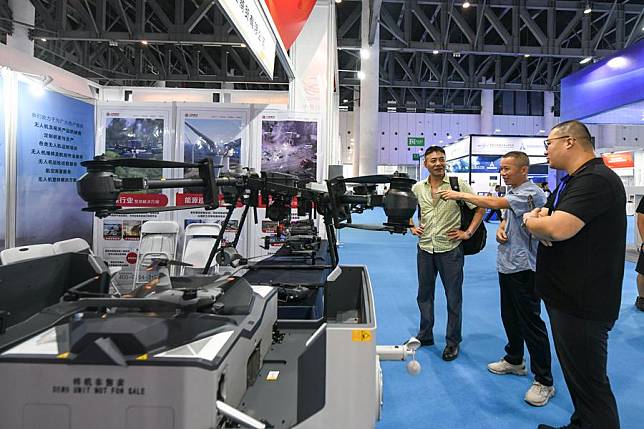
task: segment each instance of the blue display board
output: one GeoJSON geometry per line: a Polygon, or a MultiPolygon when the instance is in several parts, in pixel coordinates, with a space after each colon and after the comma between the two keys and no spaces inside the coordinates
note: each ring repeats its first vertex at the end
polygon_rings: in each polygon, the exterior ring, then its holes
{"type": "Polygon", "coordinates": [[[501,157],[492,155],[493,156],[472,156],[471,173],[498,173],[500,169],[500,161],[501,157]]]}
{"type": "Polygon", "coordinates": [[[0,76],[0,153],[0,249],[4,249],[5,245],[5,223],[6,201],[6,191],[5,168],[6,164],[5,153],[5,106],[6,98],[4,92],[4,84],[1,74],[0,76]]]}
{"type": "Polygon", "coordinates": [[[83,238],[91,244],[93,219],[91,213],[80,211],[85,205],[77,194],[75,181],[85,172],[80,163],[93,157],[95,144],[94,105],[51,91],[34,91],[28,84],[21,82],[18,88],[17,156],[16,245],[47,243],[77,237],[83,238]]]}

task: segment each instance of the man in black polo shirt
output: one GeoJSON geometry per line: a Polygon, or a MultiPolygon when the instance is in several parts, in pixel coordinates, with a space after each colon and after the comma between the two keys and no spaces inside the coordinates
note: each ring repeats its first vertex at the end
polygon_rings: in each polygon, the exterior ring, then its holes
{"type": "MultiPolygon", "coordinates": [[[[637,284],[638,296],[635,303],[636,308],[641,311],[644,311],[644,242],[641,247],[636,267],[637,277],[637,284]]],[[[644,238],[644,197],[640,201],[636,210],[636,219],[638,231],[641,238],[644,238]]]]}
{"type": "MultiPolygon", "coordinates": [[[[595,157],[588,129],[578,121],[566,121],[554,127],[545,142],[548,161],[550,166],[568,173],[548,199],[546,206],[524,215],[524,225],[541,243],[538,248],[536,272],[536,287],[549,313],[555,347],[572,400],[574,409],[570,422],[565,428],[594,429],[619,429],[619,420],[616,402],[606,373],[608,333],[613,326],[619,312],[624,268],[626,232],[625,193],[622,183],[618,176],[604,165],[601,158],[595,157]]],[[[539,425],[539,429],[547,429],[553,426],[539,425]]]]}

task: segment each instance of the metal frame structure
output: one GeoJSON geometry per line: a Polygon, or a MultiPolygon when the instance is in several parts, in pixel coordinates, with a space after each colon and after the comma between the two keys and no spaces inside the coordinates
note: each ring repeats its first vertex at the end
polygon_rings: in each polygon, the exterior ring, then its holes
{"type": "MultiPolygon", "coordinates": [[[[34,53],[36,57],[102,84],[151,86],[162,80],[166,86],[217,87],[221,83],[227,82],[240,89],[287,89],[289,77],[280,61],[276,61],[275,76],[271,80],[250,53],[215,0],[30,0],[36,11],[36,23],[30,34],[35,43],[34,53]]],[[[0,25],[0,32],[9,33],[11,29],[0,25]]]]}
{"type": "MultiPolygon", "coordinates": [[[[502,91],[558,91],[561,78],[581,67],[579,61],[586,57],[600,58],[628,46],[644,34],[644,2],[618,0],[590,2],[592,13],[584,14],[588,2],[580,1],[526,0],[472,0],[470,8],[462,8],[463,1],[413,0],[371,0],[369,43],[375,42],[376,26],[380,25],[380,108],[413,111],[459,111],[470,112],[480,110],[480,93],[482,89],[496,90],[496,97],[502,91]]],[[[341,99],[356,100],[355,89],[361,84],[354,72],[360,68],[360,20],[362,5],[361,0],[349,0],[337,5],[339,62],[340,69],[348,71],[340,73],[341,99]]]]}
{"type": "MultiPolygon", "coordinates": [[[[578,69],[580,58],[606,56],[633,43],[644,34],[644,0],[571,1],[567,0],[475,0],[466,10],[461,0],[370,0],[369,43],[375,42],[376,29],[380,26],[380,109],[476,112],[480,109],[481,89],[494,89],[498,98],[501,91],[554,91],[557,97],[561,78],[578,69]],[[587,3],[592,6],[592,13],[584,14],[587,3]]],[[[162,80],[166,85],[216,88],[226,81],[238,89],[287,89],[289,75],[277,60],[275,78],[271,81],[248,51],[214,0],[30,0],[36,10],[36,22],[31,34],[35,42],[35,56],[102,84],[117,85],[153,85],[162,80]]],[[[349,100],[345,105],[351,109],[360,83],[355,73],[360,67],[360,29],[362,0],[347,0],[337,5],[340,100],[349,100]]],[[[14,24],[7,0],[0,0],[0,41],[13,32],[14,24]]]]}

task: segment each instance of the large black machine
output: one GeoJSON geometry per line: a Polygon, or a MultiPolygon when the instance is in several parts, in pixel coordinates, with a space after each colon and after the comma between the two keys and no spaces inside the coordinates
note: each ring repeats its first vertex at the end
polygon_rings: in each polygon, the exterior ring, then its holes
{"type": "MultiPolygon", "coordinates": [[[[171,267],[186,265],[180,261],[153,259],[148,268],[161,274],[128,293],[111,294],[109,268],[99,257],[91,253],[59,255],[0,266],[0,284],[4,299],[0,306],[0,381],[12,390],[0,402],[0,428],[109,428],[166,429],[282,428],[375,427],[382,402],[382,378],[379,359],[404,359],[415,352],[419,342],[375,348],[376,321],[372,290],[366,267],[339,265],[335,230],[349,227],[404,234],[418,202],[410,189],[414,181],[403,174],[329,179],[324,186],[302,183],[294,176],[275,173],[257,174],[249,170],[221,173],[209,158],[196,163],[132,159],[110,159],[100,156],[82,163],[88,170],[77,182],[78,193],[87,203],[86,209],[100,218],[123,213],[149,213],[160,209],[122,209],[117,203],[120,192],[186,187],[203,191],[205,210],[227,207],[227,213],[204,270],[198,275],[171,277],[171,267]],[[276,255],[252,264],[234,250],[249,210],[265,205],[267,217],[281,225],[273,242],[283,246],[276,255]],[[199,178],[156,180],[117,177],[116,167],[159,168],[197,168],[199,178]],[[353,224],[351,215],[382,205],[388,220],[382,225],[353,224]],[[222,236],[237,204],[245,205],[235,240],[224,244],[222,236]],[[212,260],[233,269],[225,274],[212,275],[212,260]],[[322,240],[314,220],[322,217],[327,239],[322,240]],[[299,221],[291,220],[291,206],[296,199],[299,221]],[[383,196],[375,192],[378,184],[387,184],[389,189],[383,196]]],[[[418,373],[419,367],[413,357],[407,370],[418,373]]],[[[195,209],[191,207],[168,207],[161,210],[195,209]]]]}
{"type": "MultiPolygon", "coordinates": [[[[415,181],[404,174],[362,176],[353,178],[336,177],[326,181],[326,189],[320,189],[305,183],[301,183],[296,176],[282,173],[264,172],[260,175],[248,169],[218,174],[218,167],[208,158],[196,163],[132,159],[109,159],[98,155],[94,160],[81,163],[88,171],[77,182],[78,193],[87,204],[84,210],[93,212],[101,219],[111,214],[144,213],[196,208],[195,206],[131,209],[117,206],[118,196],[122,192],[172,188],[186,188],[201,189],[204,196],[203,208],[211,211],[220,207],[220,197],[229,211],[222,224],[222,231],[226,230],[238,201],[245,206],[236,236],[232,244],[236,245],[249,209],[253,207],[257,223],[256,207],[266,205],[266,217],[278,223],[277,239],[272,238],[271,244],[281,243],[294,252],[313,252],[319,250],[319,235],[311,219],[318,214],[323,218],[333,265],[338,263],[335,230],[347,227],[405,234],[409,227],[409,220],[416,210],[417,200],[411,189],[415,181]],[[149,180],[142,178],[119,178],[115,172],[117,167],[160,168],[197,168],[200,178],[149,180]],[[382,225],[368,225],[352,223],[352,213],[359,213],[379,206],[383,208],[388,220],[382,225]],[[308,216],[310,221],[291,223],[291,206],[296,199],[298,216],[308,216]],[[385,184],[390,187],[384,195],[377,193],[377,184],[385,184]]],[[[217,253],[226,253],[222,241],[217,240],[203,273],[207,274],[217,253]]],[[[263,245],[268,248],[268,241],[263,245]]]]}

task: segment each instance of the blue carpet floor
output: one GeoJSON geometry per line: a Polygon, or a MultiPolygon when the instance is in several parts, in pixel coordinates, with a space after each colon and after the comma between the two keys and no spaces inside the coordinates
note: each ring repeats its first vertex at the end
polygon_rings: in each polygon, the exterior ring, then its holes
{"type": "MultiPolygon", "coordinates": [[[[493,375],[487,371],[486,364],[504,356],[505,337],[500,318],[498,284],[495,261],[496,255],[495,231],[498,223],[488,224],[489,238],[486,248],[480,254],[466,257],[463,293],[463,341],[458,359],[452,362],[443,362],[440,356],[445,343],[446,305],[442,285],[436,285],[436,324],[434,328],[435,346],[421,348],[417,355],[423,371],[416,377],[409,376],[402,362],[383,362],[384,382],[384,404],[382,420],[377,425],[377,429],[396,428],[468,429],[473,428],[535,428],[540,422],[558,426],[566,424],[572,411],[572,404],[553,348],[553,370],[557,394],[546,407],[532,408],[522,400],[532,380],[531,375],[526,377],[493,375]]],[[[345,229],[340,232],[340,263],[367,265],[374,291],[377,313],[377,343],[382,345],[399,344],[416,333],[418,322],[416,266],[416,238],[408,234],[404,236],[383,233],[345,229]]],[[[643,427],[641,411],[644,394],[644,315],[633,306],[636,295],[634,264],[626,262],[622,304],[620,317],[609,337],[609,375],[618,404],[622,426],[626,429],[643,427]]],[[[361,223],[382,223],[385,219],[382,211],[377,210],[356,216],[355,221],[361,223]]],[[[632,218],[629,218],[629,236],[632,237],[632,218]]]]}

